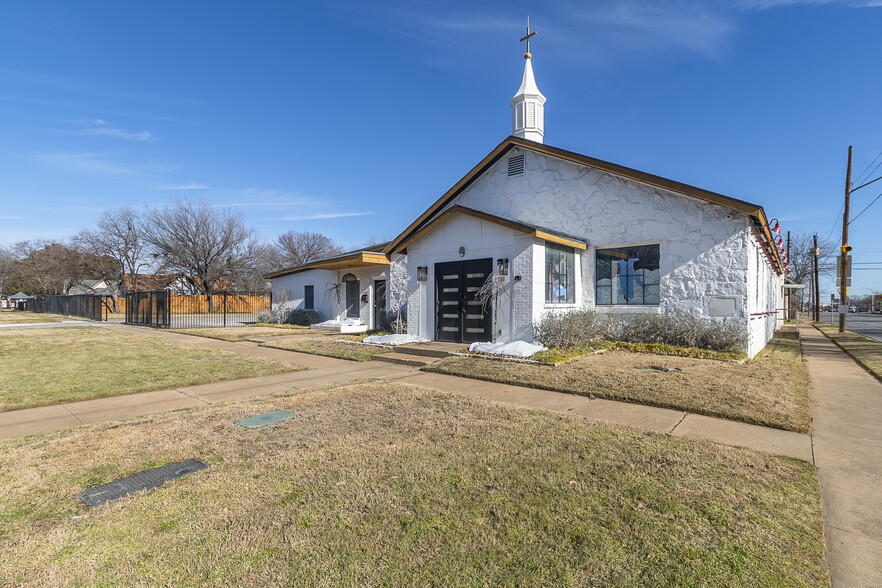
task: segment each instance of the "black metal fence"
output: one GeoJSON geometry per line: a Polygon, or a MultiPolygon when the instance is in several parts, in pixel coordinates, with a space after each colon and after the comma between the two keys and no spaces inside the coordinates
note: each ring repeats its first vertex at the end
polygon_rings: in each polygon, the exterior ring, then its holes
{"type": "Polygon", "coordinates": [[[126,294],[125,303],[125,324],[168,328],[170,324],[169,302],[170,292],[165,290],[144,292],[130,292],[126,294]]]}
{"type": "Polygon", "coordinates": [[[58,295],[39,296],[24,301],[24,310],[40,313],[48,313],[85,318],[98,321],[106,320],[106,309],[105,296],[92,294],[66,296],[58,295]]]}
{"type": "Polygon", "coordinates": [[[164,328],[192,328],[244,326],[258,321],[258,313],[271,309],[271,296],[267,291],[245,292],[219,292],[210,296],[202,295],[180,295],[164,289],[145,292],[131,292],[126,294],[125,308],[127,324],[164,328]]]}

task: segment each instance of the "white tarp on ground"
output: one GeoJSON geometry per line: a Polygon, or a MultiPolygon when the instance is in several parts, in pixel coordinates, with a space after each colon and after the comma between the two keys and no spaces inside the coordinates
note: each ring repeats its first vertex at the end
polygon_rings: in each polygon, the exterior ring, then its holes
{"type": "Polygon", "coordinates": [[[475,351],[488,354],[510,356],[527,358],[538,352],[546,350],[546,348],[540,345],[523,341],[513,341],[515,342],[503,343],[478,342],[470,344],[469,351],[475,351]]]}
{"type": "Polygon", "coordinates": [[[310,326],[321,328],[324,327],[356,326],[362,325],[361,321],[357,319],[348,318],[344,320],[329,320],[319,323],[310,326]]]}
{"type": "Polygon", "coordinates": [[[391,335],[373,336],[364,337],[363,342],[393,346],[414,343],[421,343],[428,342],[428,339],[406,334],[389,334],[391,335]]]}

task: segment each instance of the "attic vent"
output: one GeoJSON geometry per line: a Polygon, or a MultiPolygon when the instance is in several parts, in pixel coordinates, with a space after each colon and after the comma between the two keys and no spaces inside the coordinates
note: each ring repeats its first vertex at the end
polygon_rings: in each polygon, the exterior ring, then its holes
{"type": "Polygon", "coordinates": [[[508,177],[523,175],[525,170],[525,154],[518,154],[510,157],[508,161],[508,177]]]}

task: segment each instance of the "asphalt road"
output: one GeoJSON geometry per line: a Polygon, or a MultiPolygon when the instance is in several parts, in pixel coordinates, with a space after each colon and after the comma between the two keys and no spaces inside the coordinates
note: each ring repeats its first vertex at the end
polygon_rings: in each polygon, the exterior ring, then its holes
{"type": "MultiPolygon", "coordinates": [[[[860,313],[848,313],[846,320],[846,329],[859,333],[869,338],[882,342],[882,314],[860,313]]],[[[831,313],[825,312],[821,314],[821,320],[829,323],[831,319],[831,313]]],[[[834,314],[833,318],[834,324],[838,325],[838,314],[834,314]]]]}

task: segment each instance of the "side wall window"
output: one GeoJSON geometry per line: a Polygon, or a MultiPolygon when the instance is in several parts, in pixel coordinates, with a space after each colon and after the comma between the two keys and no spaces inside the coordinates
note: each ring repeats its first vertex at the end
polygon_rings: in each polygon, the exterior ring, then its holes
{"type": "Polygon", "coordinates": [[[304,309],[309,310],[314,310],[314,285],[304,285],[304,309]]]}
{"type": "Polygon", "coordinates": [[[556,245],[546,242],[545,247],[546,262],[545,291],[545,302],[554,304],[561,303],[575,303],[575,289],[574,285],[575,279],[574,249],[556,245]]]}
{"type": "Polygon", "coordinates": [[[659,265],[659,244],[620,248],[596,249],[596,305],[656,305],[660,304],[659,287],[660,280],[659,265]]]}

